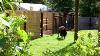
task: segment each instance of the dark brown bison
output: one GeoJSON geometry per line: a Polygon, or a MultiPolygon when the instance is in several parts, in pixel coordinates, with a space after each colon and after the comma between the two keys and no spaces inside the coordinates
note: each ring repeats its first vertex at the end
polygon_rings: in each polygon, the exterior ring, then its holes
{"type": "Polygon", "coordinates": [[[67,34],[67,31],[65,27],[64,26],[60,26],[58,30],[58,38],[60,33],[60,35],[64,40],[67,34]]]}

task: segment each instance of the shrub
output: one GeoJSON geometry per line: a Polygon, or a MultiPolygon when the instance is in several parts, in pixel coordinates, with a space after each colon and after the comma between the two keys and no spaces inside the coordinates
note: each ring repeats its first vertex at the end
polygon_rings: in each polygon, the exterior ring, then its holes
{"type": "Polygon", "coordinates": [[[0,52],[0,56],[13,56],[11,55],[15,54],[19,56],[22,55],[25,56],[29,55],[28,54],[28,52],[24,50],[27,50],[27,45],[29,42],[29,38],[27,37],[29,37],[27,33],[19,27],[22,25],[23,25],[23,23],[27,20],[23,20],[25,19],[21,16],[11,16],[5,17],[7,16],[3,16],[1,17],[0,18],[0,43],[2,47],[1,48],[0,52]],[[23,52],[19,52],[18,54],[18,52],[16,52],[16,45],[20,46],[18,45],[19,43],[19,41],[17,40],[22,39],[24,42],[23,47],[22,45],[23,52]],[[19,53],[21,54],[19,55],[19,54],[19,53]]]}

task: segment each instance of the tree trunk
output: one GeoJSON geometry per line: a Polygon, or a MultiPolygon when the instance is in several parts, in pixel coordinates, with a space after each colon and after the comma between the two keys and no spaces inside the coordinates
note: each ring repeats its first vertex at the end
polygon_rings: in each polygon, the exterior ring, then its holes
{"type": "Polygon", "coordinates": [[[79,4],[79,0],[75,0],[75,13],[74,26],[75,31],[74,36],[74,41],[78,39],[78,33],[77,35],[78,31],[78,14],[79,4]]]}
{"type": "MultiPolygon", "coordinates": [[[[100,15],[99,13],[98,24],[98,32],[100,32],[100,15]]],[[[100,34],[98,34],[98,46],[100,46],[100,34]]]]}

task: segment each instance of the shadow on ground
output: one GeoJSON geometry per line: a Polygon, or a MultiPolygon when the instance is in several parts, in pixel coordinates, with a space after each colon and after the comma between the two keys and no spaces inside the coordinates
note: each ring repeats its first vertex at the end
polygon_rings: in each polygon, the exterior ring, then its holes
{"type": "Polygon", "coordinates": [[[43,56],[65,56],[66,52],[68,52],[67,48],[68,50],[68,46],[69,47],[73,45],[74,44],[76,43],[74,42],[71,43],[63,48],[57,51],[53,52],[50,50],[49,50],[44,53],[43,51],[43,56]]]}
{"type": "Polygon", "coordinates": [[[56,39],[59,41],[61,41],[65,39],[59,38],[56,39]]]}

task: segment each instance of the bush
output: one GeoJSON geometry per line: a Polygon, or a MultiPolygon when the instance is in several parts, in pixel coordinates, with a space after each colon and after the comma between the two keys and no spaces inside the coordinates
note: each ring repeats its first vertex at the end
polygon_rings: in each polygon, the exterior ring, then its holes
{"type": "Polygon", "coordinates": [[[29,37],[27,33],[19,27],[25,23],[23,22],[26,22],[26,20],[23,20],[25,19],[21,16],[10,16],[6,17],[5,14],[0,14],[3,16],[0,16],[0,46],[2,46],[0,52],[0,56],[11,56],[15,54],[18,56],[21,56],[19,55],[23,56],[21,55],[26,56],[28,55],[28,52],[24,50],[28,49],[27,48],[27,44],[29,43],[29,38],[27,37],[29,37]],[[24,52],[20,52],[19,53],[15,51],[19,49],[16,49],[16,45],[18,45],[20,47],[18,44],[19,44],[19,41],[17,40],[22,39],[24,43],[23,47],[22,45],[22,50],[20,50],[24,52]],[[18,54],[20,53],[20,55],[18,54]]]}

